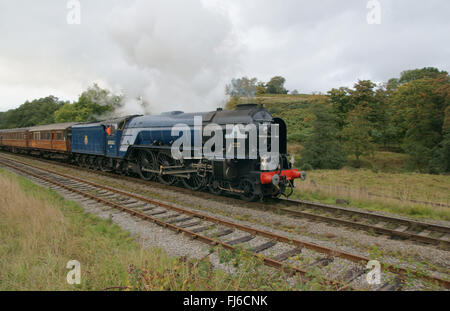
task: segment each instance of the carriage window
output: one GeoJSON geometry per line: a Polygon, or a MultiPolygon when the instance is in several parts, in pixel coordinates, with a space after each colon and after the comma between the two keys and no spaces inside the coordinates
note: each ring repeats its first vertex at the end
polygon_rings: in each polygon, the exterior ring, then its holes
{"type": "Polygon", "coordinates": [[[62,136],[60,132],[58,132],[57,135],[57,139],[58,141],[62,140],[62,136]]]}

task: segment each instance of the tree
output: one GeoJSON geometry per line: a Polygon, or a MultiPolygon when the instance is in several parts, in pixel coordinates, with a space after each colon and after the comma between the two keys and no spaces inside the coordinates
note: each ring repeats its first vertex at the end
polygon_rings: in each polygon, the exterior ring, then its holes
{"type": "Polygon", "coordinates": [[[371,125],[367,118],[369,107],[359,106],[350,112],[348,117],[347,124],[343,129],[341,134],[344,140],[344,147],[346,151],[356,157],[356,161],[358,168],[360,165],[360,157],[364,155],[368,155],[373,153],[374,147],[372,143],[372,139],[370,135],[371,125]]]}
{"type": "Polygon", "coordinates": [[[267,87],[266,92],[270,94],[287,94],[288,92],[289,91],[284,88],[285,78],[284,78],[280,76],[275,76],[267,83],[267,87]]]}
{"type": "Polygon", "coordinates": [[[450,106],[446,106],[445,115],[443,126],[443,138],[441,142],[434,148],[432,154],[432,158],[430,162],[430,173],[439,173],[443,172],[447,173],[450,172],[450,106]]]}
{"type": "MultiPolygon", "coordinates": [[[[373,111],[376,105],[375,90],[376,84],[369,80],[360,80],[354,85],[354,89],[349,89],[350,96],[350,100],[351,104],[355,107],[359,106],[363,106],[364,108],[368,108],[373,111]]],[[[370,112],[366,115],[370,119],[371,117],[370,112]]],[[[373,121],[375,120],[370,120],[373,121]]]]}
{"type": "Polygon", "coordinates": [[[450,104],[450,80],[449,75],[445,74],[434,78],[424,78],[415,80],[401,85],[393,97],[393,103],[396,107],[397,112],[395,116],[404,133],[403,148],[411,156],[410,161],[411,167],[423,171],[429,171],[429,166],[435,147],[441,143],[444,133],[443,129],[446,109],[450,104]]]}
{"type": "Polygon", "coordinates": [[[295,89],[289,93],[292,95],[298,95],[299,94],[298,90],[295,89]]]}
{"type": "Polygon", "coordinates": [[[397,90],[400,84],[399,79],[395,78],[391,78],[393,79],[388,80],[385,87],[388,94],[390,95],[397,90]]]}
{"type": "Polygon", "coordinates": [[[337,121],[330,106],[324,103],[315,103],[311,109],[315,118],[312,124],[312,133],[305,142],[305,150],[302,154],[301,162],[302,166],[310,166],[315,169],[339,169],[345,163],[346,159],[339,142],[337,138],[337,121]]]}
{"type": "Polygon", "coordinates": [[[392,119],[395,111],[391,103],[391,91],[386,88],[390,86],[385,86],[376,90],[375,95],[375,102],[372,106],[371,111],[372,120],[371,121],[372,129],[370,134],[374,141],[376,143],[385,147],[401,143],[401,130],[392,119]]]}
{"type": "Polygon", "coordinates": [[[403,71],[399,80],[399,83],[404,84],[402,83],[407,83],[412,81],[421,79],[426,78],[435,78],[442,74],[447,75],[449,74],[445,71],[440,71],[439,69],[432,67],[424,67],[426,68],[403,71]]]}
{"type": "Polygon", "coordinates": [[[254,78],[250,79],[246,77],[242,77],[244,78],[233,79],[232,78],[231,83],[226,86],[226,94],[231,96],[240,97],[254,97],[255,95],[256,90],[257,86],[257,78],[254,78]]]}
{"type": "Polygon", "coordinates": [[[102,89],[96,84],[95,84],[80,95],[77,102],[71,104],[67,103],[55,112],[55,122],[90,122],[97,121],[102,117],[110,115],[118,108],[122,105],[122,96],[112,94],[109,90],[102,89]]]}
{"type": "Polygon", "coordinates": [[[3,113],[0,122],[0,128],[13,128],[28,127],[38,125],[54,123],[54,112],[61,108],[65,102],[61,101],[57,98],[53,96],[49,96],[44,98],[36,99],[32,101],[27,101],[16,109],[13,109],[3,113]]]}
{"type": "Polygon", "coordinates": [[[342,130],[345,124],[347,118],[348,112],[354,109],[354,103],[350,101],[351,97],[350,96],[350,89],[342,87],[338,89],[333,88],[330,92],[329,90],[328,94],[332,105],[333,113],[337,116],[337,120],[338,130],[342,130]]]}
{"type": "Polygon", "coordinates": [[[266,86],[264,82],[258,82],[256,88],[256,95],[261,95],[266,94],[266,86]]]}

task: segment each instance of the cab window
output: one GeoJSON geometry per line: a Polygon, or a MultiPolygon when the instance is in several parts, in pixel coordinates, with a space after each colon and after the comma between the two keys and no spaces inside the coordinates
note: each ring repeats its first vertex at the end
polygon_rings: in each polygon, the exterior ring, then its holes
{"type": "Polygon", "coordinates": [[[106,131],[109,136],[110,136],[114,135],[116,130],[115,129],[115,125],[108,125],[106,131]]]}

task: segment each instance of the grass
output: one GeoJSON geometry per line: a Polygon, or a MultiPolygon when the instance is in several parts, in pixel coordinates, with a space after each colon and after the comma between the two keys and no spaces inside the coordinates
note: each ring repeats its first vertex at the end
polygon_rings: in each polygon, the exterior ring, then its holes
{"type": "Polygon", "coordinates": [[[407,163],[410,157],[406,154],[383,151],[376,151],[373,155],[369,156],[364,156],[360,158],[360,163],[357,162],[354,156],[350,156],[348,159],[349,166],[372,170],[374,172],[380,172],[378,171],[393,173],[402,173],[410,171],[407,167],[407,163]]]}
{"type": "MultiPolygon", "coordinates": [[[[184,257],[172,258],[160,249],[144,248],[126,232],[109,220],[103,220],[93,215],[84,213],[82,208],[73,202],[67,201],[55,192],[38,186],[23,178],[0,169],[0,186],[3,192],[0,201],[0,290],[100,290],[111,287],[120,287],[131,290],[261,290],[316,289],[316,284],[297,282],[293,284],[288,282],[282,272],[268,272],[260,260],[243,254],[227,255],[238,269],[232,274],[213,268],[207,256],[201,260],[192,260],[184,257]],[[69,270],[65,267],[69,260],[78,260],[81,264],[81,285],[70,285],[65,281],[69,270]]],[[[210,252],[216,251],[212,248],[210,252]]]]}
{"type": "Polygon", "coordinates": [[[297,181],[294,197],[324,203],[335,204],[337,199],[344,199],[350,202],[351,206],[370,210],[391,212],[401,215],[417,218],[426,218],[450,221],[450,208],[413,203],[411,200],[439,203],[450,205],[450,176],[413,173],[399,173],[377,172],[366,169],[356,169],[347,167],[340,170],[317,170],[308,172],[307,181],[297,181]]]}

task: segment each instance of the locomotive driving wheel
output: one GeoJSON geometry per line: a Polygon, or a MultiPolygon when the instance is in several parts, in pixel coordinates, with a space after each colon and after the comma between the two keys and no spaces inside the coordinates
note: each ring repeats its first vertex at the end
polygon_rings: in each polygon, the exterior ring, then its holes
{"type": "Polygon", "coordinates": [[[142,150],[144,151],[139,152],[138,157],[138,166],[139,170],[138,172],[141,178],[145,180],[150,180],[154,179],[155,175],[154,173],[146,171],[143,169],[156,170],[156,161],[154,153],[150,151],[142,150]]]}
{"type": "Polygon", "coordinates": [[[244,192],[241,193],[241,199],[245,200],[246,201],[254,201],[258,196],[256,192],[255,183],[248,179],[244,179],[240,182],[239,187],[239,189],[244,192]]]}
{"type": "Polygon", "coordinates": [[[109,166],[109,159],[105,157],[99,157],[97,161],[98,166],[102,172],[107,172],[111,171],[111,168],[109,166]]]}
{"type": "Polygon", "coordinates": [[[81,155],[79,159],[79,163],[80,167],[87,168],[88,168],[87,160],[87,156],[85,155],[81,155]]]}
{"type": "Polygon", "coordinates": [[[205,181],[204,177],[201,176],[196,173],[190,173],[189,176],[189,178],[182,178],[182,182],[185,187],[191,190],[195,190],[193,191],[199,190],[204,187],[205,183],[205,181]]]}
{"type": "MultiPolygon", "coordinates": [[[[168,155],[162,152],[160,152],[157,157],[157,168],[158,170],[161,166],[168,167],[175,165],[175,160],[173,159],[168,155]]],[[[158,177],[159,181],[167,185],[172,185],[176,183],[177,181],[177,177],[172,175],[165,175],[159,174],[158,177]]]]}
{"type": "Polygon", "coordinates": [[[222,191],[220,188],[220,182],[217,180],[216,180],[211,176],[210,180],[209,178],[208,188],[211,193],[215,195],[219,195],[223,192],[222,191]]]}

